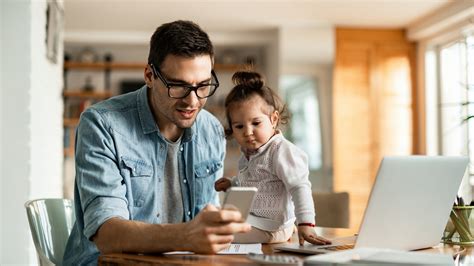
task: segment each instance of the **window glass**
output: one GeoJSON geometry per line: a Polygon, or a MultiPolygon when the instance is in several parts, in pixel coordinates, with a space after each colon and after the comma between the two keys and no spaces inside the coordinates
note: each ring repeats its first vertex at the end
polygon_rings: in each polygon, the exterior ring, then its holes
{"type": "Polygon", "coordinates": [[[467,155],[467,124],[463,123],[463,119],[466,115],[467,109],[464,104],[467,100],[468,95],[465,86],[465,50],[462,42],[458,42],[442,49],[440,56],[440,63],[441,85],[440,89],[441,103],[441,152],[445,155],[458,155],[462,154],[467,155]]]}
{"type": "Polygon", "coordinates": [[[287,105],[291,115],[289,124],[286,129],[285,135],[288,139],[307,153],[309,161],[309,166],[310,170],[316,170],[322,168],[322,152],[320,118],[320,113],[316,89],[316,83],[311,77],[294,75],[289,75],[281,77],[281,83],[282,95],[287,105]]]}
{"type": "Polygon", "coordinates": [[[464,73],[465,77],[461,83],[464,88],[464,91],[466,91],[467,97],[466,111],[465,116],[467,120],[467,127],[468,137],[466,141],[468,141],[468,154],[470,157],[470,165],[471,183],[474,183],[474,176],[473,178],[474,170],[474,79],[473,75],[474,71],[474,37],[470,37],[466,38],[466,45],[465,43],[466,55],[465,69],[464,73]]]}
{"type": "Polygon", "coordinates": [[[462,181],[458,194],[462,196],[469,202],[472,197],[473,174],[474,172],[474,117],[470,117],[474,114],[474,92],[469,89],[471,80],[468,73],[472,72],[472,43],[472,39],[462,39],[452,44],[441,47],[439,54],[440,62],[440,67],[439,71],[440,77],[439,96],[439,132],[440,154],[445,155],[460,155],[469,156],[471,162],[468,168],[467,176],[462,181]]]}
{"type": "Polygon", "coordinates": [[[437,80],[437,68],[436,70],[437,62],[436,55],[435,51],[430,50],[425,55],[425,94],[426,108],[425,112],[426,116],[426,151],[428,155],[438,155],[438,136],[437,132],[438,126],[438,117],[437,113],[438,105],[437,80]]]}

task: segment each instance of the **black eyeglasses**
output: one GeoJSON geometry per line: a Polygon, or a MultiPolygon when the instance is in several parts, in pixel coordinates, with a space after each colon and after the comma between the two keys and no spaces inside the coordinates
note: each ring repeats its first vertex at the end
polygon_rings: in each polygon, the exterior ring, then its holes
{"type": "Polygon", "coordinates": [[[149,64],[153,72],[154,78],[158,77],[168,89],[168,94],[170,98],[179,99],[185,98],[189,95],[191,91],[194,91],[197,97],[201,99],[207,98],[213,95],[218,87],[219,86],[219,82],[215,73],[213,69],[211,72],[212,78],[210,83],[203,84],[199,84],[195,86],[187,84],[177,83],[171,83],[167,81],[159,70],[155,68],[153,64],[149,64]]]}

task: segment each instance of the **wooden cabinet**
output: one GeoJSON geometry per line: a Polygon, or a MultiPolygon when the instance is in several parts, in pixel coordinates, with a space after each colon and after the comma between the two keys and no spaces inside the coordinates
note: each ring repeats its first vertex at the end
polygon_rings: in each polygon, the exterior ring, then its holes
{"type": "Polygon", "coordinates": [[[351,223],[350,227],[356,230],[359,226],[379,164],[383,156],[392,155],[407,155],[418,152],[414,149],[417,140],[413,125],[416,117],[414,113],[416,100],[414,96],[416,92],[414,77],[415,69],[415,45],[407,41],[404,30],[391,30],[351,29],[337,28],[336,33],[336,58],[334,68],[333,109],[333,132],[334,190],[339,191],[346,191],[350,192],[351,223]]]}

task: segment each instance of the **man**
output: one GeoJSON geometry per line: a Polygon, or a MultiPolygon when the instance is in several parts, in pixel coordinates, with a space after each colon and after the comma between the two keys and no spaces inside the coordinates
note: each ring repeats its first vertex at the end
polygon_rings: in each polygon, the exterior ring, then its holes
{"type": "Polygon", "coordinates": [[[222,176],[225,147],[223,128],[214,116],[202,109],[208,97],[212,96],[218,86],[218,80],[213,70],[213,47],[208,35],[195,24],[188,21],[177,21],[161,25],[151,37],[148,65],[144,71],[146,85],[135,92],[115,97],[95,105],[84,112],[77,130],[76,151],[75,208],[76,221],[67,244],[63,264],[96,264],[99,254],[122,252],[163,252],[177,250],[185,250],[200,253],[214,253],[228,246],[233,239],[233,233],[250,231],[250,226],[240,221],[241,216],[238,211],[220,210],[207,203],[218,203],[213,184],[217,177],[222,176]]]}

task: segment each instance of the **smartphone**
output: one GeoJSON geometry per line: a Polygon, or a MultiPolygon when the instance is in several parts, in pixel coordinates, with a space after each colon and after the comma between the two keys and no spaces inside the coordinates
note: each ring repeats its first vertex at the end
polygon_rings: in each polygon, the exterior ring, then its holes
{"type": "Polygon", "coordinates": [[[223,203],[223,209],[236,209],[240,211],[242,215],[242,220],[245,221],[249,213],[255,196],[258,190],[256,187],[230,187],[226,192],[223,203]]]}

